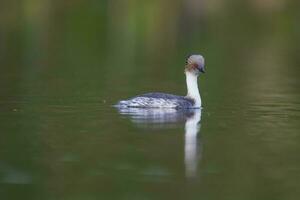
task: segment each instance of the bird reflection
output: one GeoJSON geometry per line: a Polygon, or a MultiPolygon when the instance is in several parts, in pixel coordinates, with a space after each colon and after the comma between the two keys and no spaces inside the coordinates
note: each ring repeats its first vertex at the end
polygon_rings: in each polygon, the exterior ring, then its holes
{"type": "Polygon", "coordinates": [[[197,154],[198,150],[197,149],[197,135],[200,130],[200,123],[199,123],[201,119],[201,110],[197,110],[199,111],[194,112],[194,115],[186,120],[185,127],[185,160],[186,176],[189,177],[193,177],[196,175],[197,169],[197,161],[198,163],[197,154]]]}
{"type": "Polygon", "coordinates": [[[200,131],[201,109],[188,109],[184,110],[166,109],[155,109],[133,108],[118,108],[120,114],[122,115],[129,116],[132,122],[142,127],[153,128],[166,128],[173,127],[177,125],[185,122],[185,136],[184,138],[185,142],[184,151],[185,173],[186,177],[195,177],[197,173],[198,160],[201,155],[200,143],[197,140],[197,135],[200,131]]]}

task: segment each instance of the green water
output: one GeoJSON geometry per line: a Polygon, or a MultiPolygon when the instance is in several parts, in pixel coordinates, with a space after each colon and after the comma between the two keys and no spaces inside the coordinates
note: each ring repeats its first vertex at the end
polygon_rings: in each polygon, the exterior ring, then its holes
{"type": "Polygon", "coordinates": [[[195,5],[188,1],[127,1],[38,1],[26,0],[21,3],[10,1],[1,6],[0,19],[0,58],[1,62],[0,89],[0,199],[48,200],[85,199],[166,199],[283,200],[300,199],[300,90],[300,55],[299,3],[291,0],[280,3],[276,1],[255,1],[242,4],[235,1],[219,4],[213,1],[195,5]],[[120,111],[112,106],[119,100],[143,93],[156,91],[184,95],[186,91],[183,71],[186,56],[192,52],[202,53],[206,59],[206,73],[198,78],[204,107],[201,112],[181,113],[154,111],[120,111]]]}

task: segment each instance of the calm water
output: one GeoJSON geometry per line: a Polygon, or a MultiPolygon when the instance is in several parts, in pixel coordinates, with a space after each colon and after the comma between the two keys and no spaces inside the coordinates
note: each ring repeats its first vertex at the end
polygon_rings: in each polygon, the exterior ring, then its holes
{"type": "Polygon", "coordinates": [[[0,199],[48,200],[85,199],[168,199],[283,200],[300,199],[300,81],[299,38],[300,30],[298,24],[299,14],[293,2],[277,4],[270,0],[267,4],[257,2],[244,7],[235,1],[229,6],[213,4],[204,1],[199,13],[195,5],[181,1],[170,4],[156,2],[144,4],[136,2],[127,3],[104,1],[46,2],[33,4],[30,0],[20,4],[6,3],[12,12],[3,11],[0,15],[2,30],[0,52],[1,65],[0,84],[0,199]],[[140,93],[156,91],[185,95],[185,82],[183,70],[186,55],[192,52],[201,52],[206,58],[206,73],[199,78],[200,88],[204,109],[176,112],[172,110],[119,110],[112,106],[118,101],[140,93]],[[165,9],[171,10],[166,15],[165,9]]]}
{"type": "MultiPolygon", "coordinates": [[[[21,196],[25,199],[192,199],[298,199],[300,166],[299,154],[300,150],[299,121],[300,113],[299,94],[292,92],[276,91],[263,91],[260,99],[250,99],[243,103],[238,96],[232,97],[223,103],[210,103],[207,99],[211,92],[203,95],[203,99],[206,105],[201,111],[177,112],[170,110],[123,110],[119,111],[112,107],[110,101],[105,101],[99,96],[53,98],[49,96],[17,96],[1,101],[1,160],[0,164],[1,196],[6,199],[17,199],[21,196]]],[[[255,89],[248,92],[260,92],[255,89]]]]}

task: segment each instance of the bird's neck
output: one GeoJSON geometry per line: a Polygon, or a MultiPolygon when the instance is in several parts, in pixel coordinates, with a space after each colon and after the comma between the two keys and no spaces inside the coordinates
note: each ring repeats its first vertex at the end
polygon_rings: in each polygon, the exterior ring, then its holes
{"type": "Polygon", "coordinates": [[[187,92],[187,97],[192,99],[196,102],[195,103],[194,107],[201,107],[201,99],[198,87],[197,78],[198,77],[190,72],[185,72],[186,76],[187,92]]]}

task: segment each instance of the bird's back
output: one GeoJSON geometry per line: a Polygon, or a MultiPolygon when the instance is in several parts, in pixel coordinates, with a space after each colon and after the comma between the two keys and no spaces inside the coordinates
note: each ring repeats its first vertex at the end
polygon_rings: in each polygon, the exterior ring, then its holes
{"type": "Polygon", "coordinates": [[[194,101],[191,99],[181,96],[163,93],[147,93],[145,94],[139,95],[130,99],[121,101],[117,104],[117,106],[126,107],[132,107],[151,108],[192,108],[194,105],[194,101]]]}

